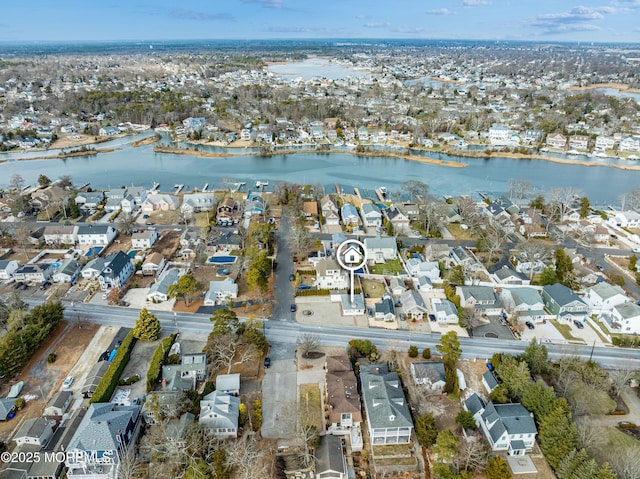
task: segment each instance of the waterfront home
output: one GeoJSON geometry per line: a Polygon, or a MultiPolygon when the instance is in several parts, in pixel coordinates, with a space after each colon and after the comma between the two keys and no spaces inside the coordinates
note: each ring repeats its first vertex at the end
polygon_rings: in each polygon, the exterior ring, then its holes
{"type": "Polygon", "coordinates": [[[238,284],[236,284],[232,278],[228,277],[221,281],[210,281],[209,289],[206,293],[204,299],[204,306],[211,306],[223,304],[232,299],[236,299],[238,295],[238,284]]]}
{"type": "Polygon", "coordinates": [[[326,356],[325,367],[326,371],[325,380],[325,403],[329,407],[327,432],[336,435],[350,435],[352,440],[352,446],[359,445],[359,450],[362,450],[362,438],[360,430],[362,419],[361,409],[356,377],[352,369],[348,355],[326,356]]]}
{"type": "Polygon", "coordinates": [[[38,189],[31,193],[31,206],[41,210],[51,207],[61,208],[67,204],[69,197],[69,192],[65,189],[58,185],[54,184],[42,189],[38,189]]]}
{"type": "Polygon", "coordinates": [[[506,451],[510,455],[522,455],[533,449],[537,430],[531,413],[518,403],[502,404],[485,403],[477,394],[474,393],[464,401],[464,409],[472,413],[477,426],[482,430],[483,434],[491,446],[492,451],[506,451]]]}
{"type": "Polygon", "coordinates": [[[255,193],[250,193],[247,198],[244,209],[244,217],[249,218],[253,216],[262,215],[265,213],[267,207],[264,199],[259,194],[255,193]]]}
{"type": "Polygon", "coordinates": [[[369,130],[366,126],[362,126],[357,129],[357,135],[358,141],[363,142],[365,142],[369,140],[369,130]]]}
{"type": "Polygon", "coordinates": [[[133,233],[131,236],[131,244],[132,248],[147,249],[151,249],[156,242],[160,237],[159,231],[155,230],[147,230],[137,233],[133,233]]]}
{"type": "Polygon", "coordinates": [[[631,137],[626,137],[620,140],[619,147],[619,151],[624,152],[640,152],[640,136],[635,136],[631,137]]]}
{"type": "Polygon", "coordinates": [[[19,263],[15,260],[0,260],[0,280],[8,280],[13,277],[13,273],[19,268],[19,263]]]}
{"type": "Polygon", "coordinates": [[[110,403],[94,403],[89,405],[88,409],[66,449],[66,464],[68,477],[90,477],[94,479],[111,479],[117,476],[117,472],[124,455],[130,452],[137,440],[141,423],[140,406],[121,406],[110,403]],[[95,463],[86,461],[85,457],[97,456],[95,463]],[[104,455],[108,451],[112,453],[108,456],[104,455]]]}
{"type": "Polygon", "coordinates": [[[382,226],[382,215],[380,209],[377,205],[368,203],[361,206],[360,211],[363,223],[367,228],[378,228],[382,226]]]}
{"type": "Polygon", "coordinates": [[[334,201],[329,195],[324,195],[320,201],[322,214],[326,225],[340,225],[340,218],[338,213],[338,209],[334,201]]]}
{"type": "Polygon", "coordinates": [[[352,205],[346,202],[342,207],[340,211],[340,215],[342,220],[343,225],[348,226],[348,225],[353,226],[357,228],[360,224],[360,218],[358,214],[357,209],[352,205]]]}
{"type": "Polygon", "coordinates": [[[171,285],[176,284],[180,275],[180,270],[175,268],[164,270],[159,276],[155,283],[151,287],[147,296],[147,301],[158,302],[163,302],[169,300],[169,289],[171,285]]]}
{"type": "Polygon", "coordinates": [[[541,140],[543,135],[543,131],[541,130],[533,129],[529,129],[525,131],[524,138],[524,142],[528,144],[533,144],[537,143],[541,140]]]}
{"type": "Polygon", "coordinates": [[[384,237],[378,236],[376,237],[369,237],[365,238],[364,243],[367,253],[367,258],[370,263],[383,263],[394,260],[398,257],[396,237],[384,237]]]}
{"type": "Polygon", "coordinates": [[[640,228],[640,213],[632,210],[616,212],[613,220],[617,226],[625,228],[635,229],[640,228]]]}
{"type": "Polygon", "coordinates": [[[77,226],[77,241],[79,245],[92,245],[90,246],[99,245],[106,246],[110,245],[117,235],[117,231],[113,226],[100,224],[86,224],[77,226]]]}
{"type": "Polygon", "coordinates": [[[55,269],[52,278],[53,281],[59,283],[70,283],[76,279],[81,269],[81,266],[79,262],[73,258],[69,258],[60,264],[58,268],[55,269]]]}
{"type": "Polygon", "coordinates": [[[489,128],[488,137],[491,144],[497,146],[505,146],[510,144],[510,139],[511,133],[508,127],[502,124],[495,123],[489,128]]]}
{"type": "Polygon", "coordinates": [[[118,135],[121,131],[118,127],[110,126],[104,126],[106,127],[101,127],[98,132],[99,135],[105,137],[110,137],[118,135]]]}
{"type": "Polygon", "coordinates": [[[431,298],[431,304],[433,312],[437,322],[443,324],[458,324],[459,320],[456,305],[450,301],[446,299],[436,298],[431,298]]]}
{"type": "Polygon", "coordinates": [[[151,213],[155,211],[172,211],[178,208],[180,201],[178,197],[167,194],[157,193],[148,196],[143,202],[141,206],[141,211],[144,213],[151,213]]]}
{"type": "Polygon", "coordinates": [[[611,333],[633,334],[634,335],[640,334],[640,306],[632,302],[628,302],[616,305],[609,311],[601,313],[599,317],[611,333]]]}
{"type": "Polygon", "coordinates": [[[611,150],[615,147],[616,140],[612,137],[600,135],[595,139],[595,150],[605,151],[607,150],[611,150]]]}
{"type": "Polygon", "coordinates": [[[573,135],[569,137],[569,147],[576,150],[587,150],[588,148],[590,138],[585,135],[573,135]]]}
{"type": "Polygon", "coordinates": [[[16,281],[40,283],[50,279],[53,273],[53,269],[50,264],[37,263],[35,264],[26,264],[21,266],[15,271],[13,276],[16,281]]]}
{"type": "Polygon", "coordinates": [[[410,231],[410,221],[408,217],[403,213],[396,206],[392,206],[383,210],[382,210],[385,217],[387,221],[390,221],[396,234],[408,234],[410,231]]]}
{"type": "Polygon", "coordinates": [[[200,130],[205,127],[206,123],[206,119],[203,117],[189,117],[181,121],[185,129],[195,131],[200,130]]]}
{"type": "Polygon", "coordinates": [[[304,202],[303,203],[303,214],[305,218],[312,219],[317,219],[318,217],[318,205],[316,201],[306,201],[304,202]]]}
{"type": "Polygon", "coordinates": [[[44,230],[44,241],[48,246],[67,245],[75,245],[77,241],[77,236],[78,226],[61,226],[57,225],[55,226],[46,226],[44,230]]]}
{"type": "Polygon", "coordinates": [[[369,365],[361,364],[360,369],[360,378],[362,386],[362,397],[369,430],[369,435],[372,445],[395,444],[410,444],[413,427],[411,416],[398,374],[394,371],[390,372],[386,364],[375,364],[369,365]]]}
{"type": "Polygon", "coordinates": [[[316,275],[315,284],[318,289],[329,289],[333,290],[342,289],[347,289],[350,284],[350,278],[346,271],[341,268],[337,261],[333,258],[325,258],[318,261],[316,265],[316,275]]]}
{"type": "Polygon", "coordinates": [[[566,137],[560,133],[550,133],[546,139],[546,144],[552,148],[563,149],[565,148],[567,141],[566,137]]]}
{"type": "Polygon", "coordinates": [[[501,291],[500,296],[506,311],[511,315],[517,317],[520,324],[529,321],[535,323],[540,323],[547,319],[551,319],[555,316],[546,312],[544,308],[544,303],[538,290],[528,287],[522,287],[520,288],[505,288],[501,291]]]}
{"type": "Polygon", "coordinates": [[[105,258],[105,266],[99,275],[98,278],[100,284],[101,290],[105,291],[110,288],[120,288],[124,285],[133,272],[133,266],[128,256],[123,251],[120,251],[105,258]]]}
{"type": "Polygon", "coordinates": [[[75,198],[76,203],[81,209],[88,210],[96,209],[104,200],[104,196],[103,192],[79,192],[75,198]]]}
{"type": "Polygon", "coordinates": [[[430,361],[428,362],[417,362],[411,363],[410,369],[414,384],[425,386],[425,389],[433,390],[442,390],[445,385],[445,375],[444,366],[441,361],[430,361]]]}
{"type": "Polygon", "coordinates": [[[630,301],[624,290],[619,285],[612,285],[606,282],[601,282],[589,288],[583,298],[583,300],[590,308],[593,313],[598,314],[605,311],[610,311],[616,306],[630,301]]]}
{"type": "Polygon", "coordinates": [[[211,434],[219,438],[232,438],[237,437],[240,399],[236,397],[222,393],[216,390],[205,396],[200,402],[200,410],[199,423],[211,434]]]}
{"type": "Polygon", "coordinates": [[[419,220],[420,213],[420,209],[419,205],[413,202],[403,202],[395,205],[400,212],[409,219],[410,222],[419,220]]]}
{"type": "Polygon", "coordinates": [[[548,311],[557,317],[557,319],[565,322],[569,322],[575,319],[581,320],[589,314],[589,307],[577,294],[567,287],[559,283],[551,285],[547,285],[543,287],[542,294],[543,301],[548,311]]]}

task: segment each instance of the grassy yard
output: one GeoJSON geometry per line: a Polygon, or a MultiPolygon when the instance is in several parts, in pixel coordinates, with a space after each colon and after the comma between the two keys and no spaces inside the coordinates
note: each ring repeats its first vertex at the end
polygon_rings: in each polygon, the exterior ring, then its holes
{"type": "Polygon", "coordinates": [[[392,274],[394,275],[403,271],[403,267],[400,259],[396,259],[383,264],[375,264],[369,267],[369,271],[373,274],[392,274]]]}
{"type": "Polygon", "coordinates": [[[320,390],[317,384],[300,384],[299,409],[299,416],[303,423],[316,426],[320,432],[322,429],[323,415],[320,390]]]}
{"type": "Polygon", "coordinates": [[[470,228],[466,230],[462,229],[459,223],[450,223],[452,224],[447,224],[447,228],[451,234],[455,237],[456,240],[476,240],[477,238],[472,232],[470,228]]]}
{"type": "Polygon", "coordinates": [[[377,445],[373,446],[374,455],[376,458],[381,457],[387,456],[402,455],[411,455],[411,448],[410,444],[392,444],[390,445],[377,445]]]}
{"type": "Polygon", "coordinates": [[[585,342],[580,338],[575,337],[571,333],[571,327],[566,324],[561,324],[555,320],[551,320],[552,323],[565,339],[570,341],[574,341],[585,342]]]}
{"type": "Polygon", "coordinates": [[[384,293],[385,289],[382,283],[378,281],[374,280],[366,279],[361,280],[363,292],[371,298],[381,298],[383,293],[384,293]]]}
{"type": "Polygon", "coordinates": [[[200,212],[194,214],[195,224],[196,227],[204,227],[210,224],[210,218],[216,217],[214,213],[200,212]]]}
{"type": "Polygon", "coordinates": [[[595,326],[592,321],[587,321],[587,323],[591,329],[595,332],[601,341],[606,344],[610,342],[601,332],[599,327],[595,326]]]}

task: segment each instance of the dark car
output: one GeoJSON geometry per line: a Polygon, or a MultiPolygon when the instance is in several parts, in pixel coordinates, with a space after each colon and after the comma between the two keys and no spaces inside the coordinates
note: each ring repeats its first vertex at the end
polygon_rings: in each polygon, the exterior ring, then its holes
{"type": "Polygon", "coordinates": [[[266,357],[264,361],[264,366],[265,368],[269,368],[271,364],[271,361],[269,357],[266,357]]]}
{"type": "Polygon", "coordinates": [[[28,285],[25,283],[24,283],[20,285],[19,290],[23,291],[27,289],[28,289],[28,285]]]}
{"type": "Polygon", "coordinates": [[[297,308],[296,304],[291,304],[290,310],[292,311],[290,312],[296,312],[297,308]]]}
{"type": "Polygon", "coordinates": [[[25,284],[22,282],[18,282],[14,285],[14,289],[19,289],[25,284]]]}
{"type": "Polygon", "coordinates": [[[617,234],[612,234],[609,236],[613,239],[618,239],[618,238],[617,234]]]}
{"type": "Polygon", "coordinates": [[[312,288],[310,285],[307,285],[303,284],[298,287],[299,290],[308,290],[312,288]]]}
{"type": "Polygon", "coordinates": [[[296,280],[295,279],[295,275],[294,274],[290,274],[289,276],[289,280],[292,281],[296,280]]]}
{"type": "Polygon", "coordinates": [[[525,324],[527,328],[531,330],[535,329],[535,325],[530,321],[526,321],[525,324]]]}
{"type": "Polygon", "coordinates": [[[436,316],[433,314],[428,314],[428,317],[431,322],[436,322],[436,316]]]}
{"type": "Polygon", "coordinates": [[[584,328],[584,324],[580,321],[578,320],[574,320],[573,322],[577,328],[582,329],[584,328]]]}

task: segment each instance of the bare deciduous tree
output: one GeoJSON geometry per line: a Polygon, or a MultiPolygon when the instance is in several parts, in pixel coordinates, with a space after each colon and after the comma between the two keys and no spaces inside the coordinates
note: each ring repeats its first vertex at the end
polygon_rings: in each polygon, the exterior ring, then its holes
{"type": "Polygon", "coordinates": [[[230,332],[229,334],[217,334],[210,337],[206,346],[206,350],[211,360],[211,364],[216,368],[225,368],[228,375],[235,364],[241,364],[258,357],[259,353],[255,345],[247,343],[242,337],[230,332]]]}
{"type": "Polygon", "coordinates": [[[268,455],[254,439],[246,436],[232,444],[228,447],[228,463],[235,468],[235,477],[242,479],[262,479],[266,477],[267,467],[266,459],[268,455]]]}
{"type": "Polygon", "coordinates": [[[617,397],[619,397],[628,385],[629,381],[634,378],[638,376],[637,370],[625,369],[617,369],[610,373],[611,383],[615,391],[617,397]]]}
{"type": "Polygon", "coordinates": [[[320,344],[320,340],[319,336],[310,333],[306,333],[298,339],[298,347],[303,357],[307,358],[310,352],[317,348],[320,344]]]}

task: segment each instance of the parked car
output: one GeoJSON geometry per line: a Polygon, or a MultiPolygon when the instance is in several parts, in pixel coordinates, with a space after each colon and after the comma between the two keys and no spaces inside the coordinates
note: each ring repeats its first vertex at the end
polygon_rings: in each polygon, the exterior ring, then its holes
{"type": "Polygon", "coordinates": [[[294,274],[290,274],[289,276],[289,280],[292,281],[296,280],[295,279],[295,275],[294,274]]]}
{"type": "Polygon", "coordinates": [[[264,361],[264,366],[265,368],[269,368],[271,364],[271,362],[270,357],[266,357],[264,361]]]}
{"type": "Polygon", "coordinates": [[[19,289],[25,284],[21,281],[19,282],[18,282],[14,285],[14,289],[19,289]]]}
{"type": "Polygon", "coordinates": [[[618,427],[624,429],[630,429],[635,428],[637,427],[635,423],[628,421],[621,421],[619,422],[618,423],[618,427]]]}
{"type": "Polygon", "coordinates": [[[19,290],[23,291],[27,289],[28,289],[28,285],[26,283],[22,283],[19,288],[19,290]]]}
{"type": "Polygon", "coordinates": [[[67,388],[71,386],[71,385],[74,381],[74,377],[72,376],[67,376],[63,382],[62,385],[63,388],[67,388]]]}
{"type": "Polygon", "coordinates": [[[299,290],[308,290],[312,288],[310,285],[307,285],[303,284],[298,287],[299,290]]]}
{"type": "Polygon", "coordinates": [[[296,312],[297,308],[296,304],[294,304],[292,303],[290,308],[291,312],[296,312]]]}
{"type": "Polygon", "coordinates": [[[525,324],[527,328],[531,330],[535,329],[535,325],[530,321],[526,321],[525,324]]]}
{"type": "Polygon", "coordinates": [[[574,320],[573,322],[577,328],[582,329],[584,329],[584,325],[581,321],[577,320],[574,320]]]}
{"type": "Polygon", "coordinates": [[[436,322],[436,316],[433,314],[428,314],[428,317],[431,322],[436,322]]]}

